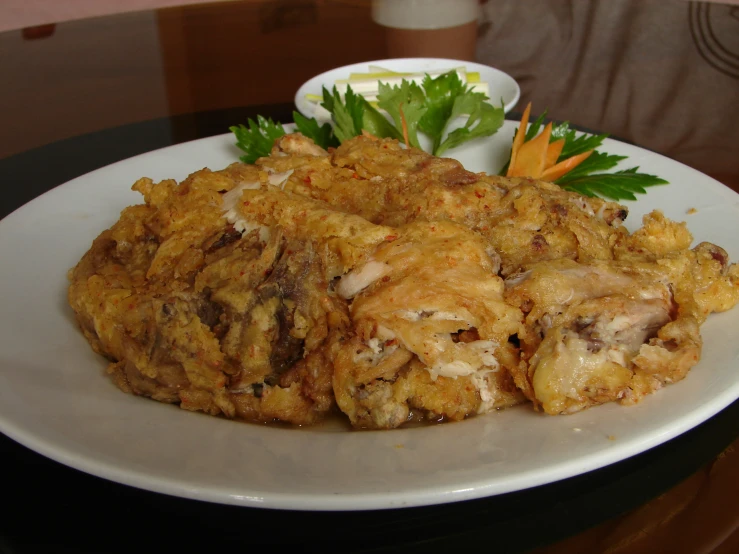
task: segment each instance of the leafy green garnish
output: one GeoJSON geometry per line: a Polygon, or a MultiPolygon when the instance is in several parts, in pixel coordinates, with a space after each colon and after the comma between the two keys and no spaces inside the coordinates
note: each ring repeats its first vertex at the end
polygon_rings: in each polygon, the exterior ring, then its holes
{"type": "Polygon", "coordinates": [[[284,127],[278,123],[274,123],[271,119],[267,119],[261,116],[257,116],[256,122],[251,119],[247,120],[247,127],[242,124],[230,127],[230,131],[233,132],[237,140],[236,146],[247,153],[239,158],[245,163],[252,164],[259,158],[269,155],[275,140],[286,134],[284,127]]]}
{"type": "Polygon", "coordinates": [[[567,180],[568,174],[556,181],[562,188],[588,196],[600,196],[616,200],[636,200],[635,193],[645,194],[647,187],[669,183],[667,181],[653,175],[638,173],[638,166],[629,169],[607,174],[606,173],[586,175],[567,180]]]}
{"type": "Polygon", "coordinates": [[[422,88],[414,82],[402,80],[401,85],[392,86],[379,82],[379,91],[377,97],[379,107],[387,112],[394,121],[396,128],[401,129],[405,126],[407,130],[409,146],[420,148],[417,133],[420,120],[425,114],[428,109],[426,102],[426,97],[422,88]]]}
{"type": "MultiPolygon", "coordinates": [[[[313,118],[308,119],[297,112],[292,112],[297,130],[323,148],[335,147],[340,143],[360,134],[365,130],[375,136],[403,139],[401,132],[404,118],[410,145],[419,147],[418,132],[423,132],[433,140],[433,155],[439,155],[472,139],[493,134],[501,127],[504,117],[502,108],[496,108],[487,102],[485,95],[466,89],[454,71],[432,79],[427,75],[421,86],[404,80],[400,86],[380,85],[379,106],[389,113],[396,125],[392,125],[379,111],[349,88],[343,99],[335,87],[331,92],[323,88],[323,105],[332,115],[332,122],[321,125],[313,118]],[[446,134],[451,121],[463,115],[469,116],[465,125],[446,134]]],[[[663,179],[649,174],[639,173],[637,167],[605,174],[626,157],[596,151],[608,134],[591,135],[586,133],[579,134],[565,121],[552,126],[550,142],[565,138],[565,143],[557,162],[591,150],[592,154],[573,169],[554,182],[562,188],[588,196],[599,196],[615,200],[636,200],[635,194],[645,194],[648,187],[668,183],[663,179]]],[[[254,163],[258,158],[269,156],[275,140],[287,134],[284,127],[268,118],[257,116],[256,121],[248,118],[247,123],[230,127],[237,140],[236,145],[246,153],[239,159],[246,163],[254,163]]],[[[525,137],[526,142],[538,135],[546,117],[546,111],[530,124],[525,137]]],[[[507,162],[500,173],[505,174],[508,166],[507,162]]]]}
{"type": "MultiPolygon", "coordinates": [[[[592,197],[600,196],[614,200],[636,200],[635,194],[644,194],[647,187],[668,183],[667,181],[656,176],[638,172],[638,167],[610,173],[602,173],[612,168],[627,157],[604,153],[596,150],[608,136],[608,134],[599,134],[577,133],[567,121],[552,125],[550,143],[565,138],[565,143],[556,163],[561,162],[573,156],[592,151],[592,154],[574,168],[554,182],[564,189],[592,197]]],[[[530,141],[538,135],[546,119],[546,110],[530,124],[525,135],[525,141],[530,141]]],[[[498,174],[503,175],[507,173],[511,156],[498,174]]]]}
{"type": "Polygon", "coordinates": [[[504,109],[491,106],[484,94],[473,92],[464,85],[456,72],[452,71],[433,78],[426,74],[421,86],[403,79],[400,85],[392,86],[379,82],[378,105],[390,115],[399,131],[405,128],[408,135],[409,146],[420,148],[418,136],[419,131],[427,135],[432,141],[432,153],[437,156],[470,140],[491,135],[499,129],[504,119],[504,109]],[[447,133],[448,128],[452,121],[464,115],[468,116],[464,126],[447,133]]]}
{"type": "Polygon", "coordinates": [[[433,140],[432,151],[436,152],[440,145],[444,134],[451,119],[456,98],[465,93],[465,86],[456,72],[449,72],[433,78],[426,74],[422,83],[422,87],[426,94],[426,101],[427,111],[419,121],[418,128],[433,140]]]}
{"type": "Polygon", "coordinates": [[[321,105],[332,114],[333,130],[338,141],[343,142],[355,136],[361,135],[363,129],[375,136],[383,138],[389,137],[402,140],[402,136],[380,112],[368,103],[363,96],[355,94],[349,87],[343,101],[336,87],[330,93],[324,86],[323,91],[323,101],[321,105]]]}
{"type": "MultiPolygon", "coordinates": [[[[611,155],[594,150],[590,156],[573,169],[556,181],[567,182],[574,178],[578,178],[600,171],[605,171],[611,169],[617,165],[621,160],[626,159],[626,156],[611,155]]],[[[565,143],[565,148],[567,147],[567,143],[565,143]]],[[[560,157],[559,161],[564,158],[560,157]]]]}
{"type": "Polygon", "coordinates": [[[324,86],[323,91],[323,97],[324,101],[321,105],[331,113],[334,126],[334,132],[339,141],[343,142],[361,134],[363,120],[364,98],[357,96],[349,87],[343,102],[335,85],[331,94],[324,86]]]}
{"type": "MultiPolygon", "coordinates": [[[[435,156],[475,138],[493,135],[502,125],[504,110],[491,105],[484,94],[473,92],[465,86],[455,70],[433,78],[426,74],[421,86],[413,81],[401,80],[401,84],[392,86],[379,82],[378,87],[377,105],[389,115],[392,122],[372,104],[348,87],[343,97],[335,86],[330,90],[323,88],[321,106],[331,114],[331,123],[320,124],[315,118],[306,118],[295,111],[293,115],[297,130],[323,148],[333,147],[365,132],[380,138],[391,138],[404,141],[406,131],[409,146],[420,148],[419,132],[428,136],[432,143],[431,151],[435,156]],[[464,115],[468,116],[464,126],[448,133],[448,128],[453,120],[464,115]]],[[[239,159],[250,164],[260,157],[269,155],[275,139],[285,134],[284,127],[260,116],[255,123],[250,118],[245,125],[230,127],[237,139],[237,146],[246,153],[239,159]]]]}
{"type": "Polygon", "coordinates": [[[569,129],[569,124],[565,123],[557,127],[565,130],[561,135],[566,141],[558,162],[573,155],[593,150],[590,156],[573,169],[554,182],[566,190],[574,191],[587,196],[598,196],[616,200],[636,200],[635,194],[645,194],[647,187],[668,183],[667,181],[656,176],[638,172],[638,167],[631,168],[611,173],[601,173],[614,167],[627,157],[600,152],[593,149],[601,145],[607,134],[592,135],[584,134],[577,136],[574,130],[569,129]]]}
{"type": "Polygon", "coordinates": [[[403,137],[400,131],[393,126],[380,112],[371,105],[362,97],[361,98],[364,103],[363,124],[363,129],[374,136],[382,138],[392,138],[402,141],[403,137]]]}
{"type": "Polygon", "coordinates": [[[339,142],[337,138],[334,134],[332,126],[328,123],[319,126],[319,124],[315,118],[308,119],[297,111],[293,111],[293,117],[297,130],[305,136],[310,138],[319,146],[325,149],[332,147],[338,146],[339,142]]]}
{"type": "MultiPolygon", "coordinates": [[[[594,150],[600,146],[608,134],[593,135],[584,133],[578,136],[575,130],[570,128],[569,122],[565,121],[559,123],[553,124],[550,137],[550,143],[560,139],[565,139],[565,145],[557,161],[561,161],[575,155],[581,154],[590,150],[594,150]]],[[[546,110],[528,127],[525,137],[525,141],[529,141],[538,135],[546,119],[547,112],[546,110]]]]}
{"type": "Polygon", "coordinates": [[[469,116],[464,126],[450,132],[446,138],[434,151],[434,155],[439,156],[448,149],[454,148],[469,140],[494,134],[503,125],[504,111],[495,107],[484,101],[485,95],[468,91],[455,99],[450,119],[451,120],[461,115],[468,114],[469,116]]]}
{"type": "Polygon", "coordinates": [[[598,148],[608,136],[608,134],[601,134],[597,135],[583,134],[577,135],[575,130],[569,128],[569,122],[564,122],[553,127],[550,142],[561,138],[565,138],[565,144],[558,161],[598,148]]]}

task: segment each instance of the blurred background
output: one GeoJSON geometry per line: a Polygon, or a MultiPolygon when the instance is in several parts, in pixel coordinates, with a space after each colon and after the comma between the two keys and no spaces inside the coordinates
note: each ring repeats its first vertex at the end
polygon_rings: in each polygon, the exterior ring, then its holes
{"type": "MultiPolygon", "coordinates": [[[[0,102],[4,107],[4,132],[0,134],[0,158],[61,139],[124,124],[173,115],[246,106],[288,105],[300,84],[317,73],[348,63],[409,55],[443,56],[477,60],[513,75],[523,89],[518,111],[532,100],[535,114],[547,109],[551,117],[610,134],[667,155],[703,171],[732,186],[739,187],[739,165],[735,161],[739,134],[734,107],[739,97],[739,0],[694,3],[684,0],[376,0],[319,0],[236,0],[205,4],[190,0],[69,0],[5,0],[0,7],[0,102]],[[459,15],[470,2],[475,5],[475,20],[461,23],[443,12],[444,3],[459,15]]],[[[184,130],[172,128],[175,137],[184,130]]]]}

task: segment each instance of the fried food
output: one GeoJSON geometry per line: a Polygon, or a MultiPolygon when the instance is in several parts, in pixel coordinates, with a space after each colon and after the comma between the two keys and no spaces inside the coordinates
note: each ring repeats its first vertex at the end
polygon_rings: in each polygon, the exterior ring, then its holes
{"type": "Polygon", "coordinates": [[[369,260],[341,278],[337,290],[352,301],[350,310],[355,335],[339,349],[335,365],[334,390],[339,406],[355,426],[375,428],[393,428],[405,423],[415,408],[433,419],[462,419],[467,416],[513,405],[524,400],[512,381],[509,366],[517,363],[518,357],[509,339],[521,331],[521,312],[503,302],[503,281],[497,274],[498,264],[486,241],[466,227],[447,221],[409,223],[398,228],[398,238],[378,247],[369,260]],[[351,286],[344,286],[346,280],[352,280],[351,286]]]}
{"type": "Polygon", "coordinates": [[[297,424],[314,423],[335,406],[331,382],[333,373],[330,360],[348,325],[347,304],[330,292],[321,259],[310,241],[292,239],[278,228],[265,240],[255,231],[241,234],[224,218],[222,195],[233,188],[235,181],[203,169],[178,185],[168,180],[155,185],[145,178],[133,186],[145,196],[146,205],[127,208],[113,228],[103,232],[70,275],[69,299],[83,331],[95,350],[113,360],[108,370],[117,386],[125,391],[179,404],[182,408],[257,421],[279,420],[297,424]]]}
{"type": "Polygon", "coordinates": [[[69,300],[81,329],[95,351],[112,360],[107,371],[119,389],[191,410],[251,421],[311,424],[337,412],[359,428],[389,429],[414,421],[453,421],[528,401],[548,414],[570,413],[606,402],[633,403],[665,385],[682,379],[701,356],[700,326],[711,312],[728,310],[739,301],[739,270],[720,247],[705,242],[693,247],[689,230],[655,211],[644,218],[643,227],[630,235],[622,224],[628,213],[622,205],[572,194],[544,181],[470,173],[457,162],[402,147],[395,141],[358,136],[328,153],[297,133],[277,139],[271,155],[251,165],[236,163],[220,171],[200,170],[182,182],[141,179],[133,186],[146,203],[124,209],[118,222],[100,235],[70,274],[69,300]]]}
{"type": "Polygon", "coordinates": [[[397,226],[419,219],[429,221],[448,220],[463,224],[483,235],[491,244],[501,258],[501,275],[507,276],[527,264],[538,261],[565,258],[581,261],[613,258],[612,244],[627,232],[621,225],[628,213],[622,205],[567,192],[556,185],[542,181],[475,174],[466,170],[455,160],[435,157],[420,150],[403,148],[395,141],[359,137],[343,144],[329,156],[293,155],[289,157],[275,155],[258,160],[257,164],[276,172],[291,171],[283,190],[325,201],[341,211],[357,214],[374,223],[397,226]]]}

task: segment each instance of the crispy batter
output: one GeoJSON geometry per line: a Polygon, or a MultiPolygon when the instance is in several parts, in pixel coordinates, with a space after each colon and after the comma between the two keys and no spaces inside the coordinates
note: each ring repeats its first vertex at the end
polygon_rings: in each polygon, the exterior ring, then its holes
{"type": "MultiPolygon", "coordinates": [[[[309,241],[287,238],[278,228],[265,243],[255,231],[238,234],[224,216],[221,194],[237,186],[233,179],[203,169],[179,185],[167,180],[156,185],[144,179],[133,186],[145,195],[146,205],[127,208],[117,223],[95,240],[92,247],[70,274],[69,300],[83,331],[95,350],[114,360],[108,371],[122,390],[178,404],[185,409],[258,421],[279,420],[299,424],[314,423],[333,408],[331,353],[343,336],[348,322],[347,304],[330,291],[322,263],[309,241]]],[[[256,170],[250,177],[259,179],[256,170]]]]}
{"type": "Polygon", "coordinates": [[[501,256],[501,275],[506,276],[535,261],[565,258],[581,261],[613,258],[612,244],[626,233],[620,224],[627,217],[627,210],[619,204],[569,193],[554,184],[528,179],[508,178],[471,173],[454,160],[434,157],[420,150],[402,148],[395,140],[358,137],[343,144],[330,155],[262,158],[257,165],[277,171],[294,170],[284,187],[288,191],[324,201],[342,211],[357,214],[374,223],[397,226],[419,219],[428,221],[449,220],[463,224],[483,234],[501,256]]]}
{"type": "Polygon", "coordinates": [[[704,242],[691,250],[685,248],[693,241],[683,225],[669,221],[658,211],[645,216],[643,227],[614,248],[616,260],[581,264],[567,259],[532,264],[528,270],[507,279],[506,301],[524,310],[528,331],[522,339],[522,358],[529,363],[525,371],[514,371],[516,381],[528,397],[548,413],[570,413],[600,403],[617,400],[623,403],[632,403],[667,384],[681,380],[700,358],[702,343],[699,328],[710,312],[729,310],[739,299],[737,266],[728,267],[726,251],[704,242]]]}
{"type": "Polygon", "coordinates": [[[124,209],[118,222],[100,235],[70,274],[69,300],[81,329],[95,351],[111,359],[108,372],[119,389],[191,410],[253,421],[310,424],[339,409],[356,427],[387,429],[415,420],[452,421],[529,400],[549,414],[569,413],[605,402],[633,403],[662,386],[682,379],[701,356],[700,326],[711,312],[728,310],[739,301],[739,269],[720,247],[704,242],[691,249],[692,238],[686,227],[655,212],[645,216],[642,228],[630,235],[621,224],[628,212],[619,204],[575,195],[547,182],[470,173],[454,160],[437,158],[387,139],[356,137],[329,153],[295,133],[277,140],[270,156],[249,165],[236,163],[221,171],[199,170],[181,183],[141,179],[132,187],[144,196],[145,204],[124,209]]]}
{"type": "Polygon", "coordinates": [[[412,223],[397,229],[398,238],[377,248],[370,260],[341,279],[359,280],[363,286],[352,288],[351,318],[357,336],[341,349],[335,366],[334,389],[340,407],[356,426],[378,428],[396,427],[408,419],[411,408],[424,410],[430,418],[461,419],[465,416],[515,404],[523,400],[517,390],[501,389],[499,379],[487,374],[508,375],[509,368],[503,365],[511,359],[502,353],[511,348],[509,338],[521,331],[521,312],[503,302],[503,280],[497,276],[498,265],[485,239],[463,226],[448,221],[412,223]],[[387,406],[375,407],[377,400],[387,398],[387,406]],[[418,379],[420,367],[428,379],[418,379]]]}

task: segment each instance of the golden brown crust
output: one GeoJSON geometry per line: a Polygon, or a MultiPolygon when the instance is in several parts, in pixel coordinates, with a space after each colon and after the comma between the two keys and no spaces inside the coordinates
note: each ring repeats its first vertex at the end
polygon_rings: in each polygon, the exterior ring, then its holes
{"type": "Polygon", "coordinates": [[[568,413],[606,402],[632,403],[663,386],[682,379],[701,356],[700,326],[711,312],[728,310],[739,301],[739,269],[719,246],[703,242],[690,250],[692,238],[684,224],[673,222],[656,210],[645,217],[641,228],[630,235],[621,224],[627,212],[621,205],[570,193],[548,182],[473,174],[453,160],[437,158],[386,139],[358,137],[327,153],[298,133],[278,139],[271,155],[252,165],[236,163],[217,173],[204,168],[181,182],[140,179],[132,187],[144,196],[145,204],[126,208],[113,226],[100,235],[70,274],[68,297],[80,327],[93,349],[111,360],[108,373],[121,390],[196,411],[253,421],[311,424],[340,409],[355,427],[386,429],[414,420],[453,421],[527,400],[550,414],[568,413]]]}

